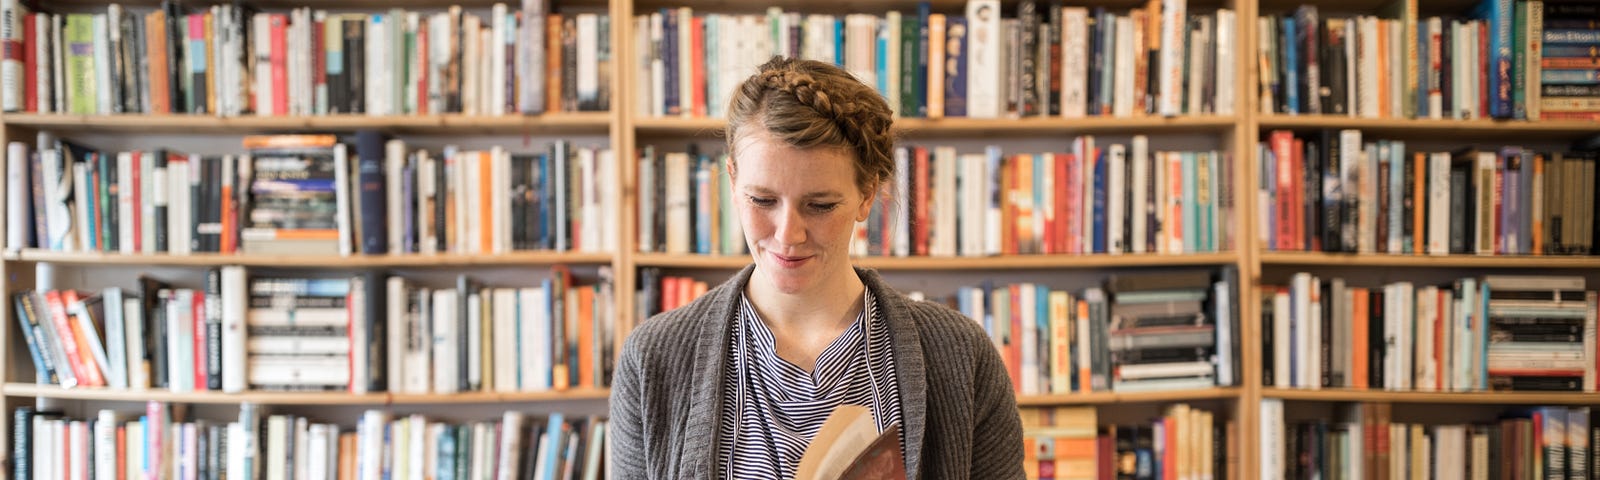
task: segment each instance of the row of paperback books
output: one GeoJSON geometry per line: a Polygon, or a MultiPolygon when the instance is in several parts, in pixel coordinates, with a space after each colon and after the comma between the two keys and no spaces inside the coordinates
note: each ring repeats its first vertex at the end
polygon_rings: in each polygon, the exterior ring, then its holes
{"type": "Polygon", "coordinates": [[[1261,478],[1369,478],[1382,480],[1407,478],[1566,479],[1591,479],[1598,458],[1593,445],[1600,444],[1600,431],[1590,421],[1590,407],[1528,407],[1509,410],[1497,420],[1473,423],[1422,424],[1394,421],[1392,405],[1379,403],[1347,405],[1332,419],[1285,422],[1282,400],[1263,399],[1261,478]]]}
{"type": "Polygon", "coordinates": [[[382,115],[458,113],[472,115],[539,114],[548,111],[608,111],[612,78],[609,17],[603,13],[551,14],[546,0],[528,0],[519,11],[497,2],[486,18],[453,5],[446,11],[429,14],[395,8],[381,13],[335,13],[303,7],[284,13],[264,13],[242,4],[187,8],[176,0],[167,0],[142,16],[113,3],[102,13],[32,12],[22,1],[5,1],[0,35],[7,44],[0,76],[0,106],[7,112],[92,114],[177,113],[227,116],[359,114],[382,115]]]}
{"type": "Polygon", "coordinates": [[[1384,7],[1381,16],[1322,18],[1315,5],[1303,5],[1290,14],[1261,16],[1258,20],[1261,106],[1263,113],[1324,114],[1390,118],[1484,118],[1542,120],[1600,120],[1600,59],[1594,52],[1600,46],[1599,9],[1592,5],[1534,0],[1484,0],[1460,17],[1418,17],[1417,0],[1396,0],[1384,7]]]}
{"type": "Polygon", "coordinates": [[[639,286],[636,298],[637,321],[641,323],[657,314],[672,310],[686,305],[705,294],[711,286],[707,282],[684,276],[664,275],[660,268],[650,267],[639,268],[639,286]]]}
{"type": "MultiPolygon", "coordinates": [[[[1233,243],[1232,171],[1229,156],[1217,151],[1151,151],[1146,136],[1134,136],[1130,145],[1097,143],[1093,135],[1074,138],[1070,152],[1005,154],[999,146],[989,146],[981,153],[960,153],[953,147],[900,146],[894,150],[896,178],[879,194],[868,220],[857,224],[852,252],[870,256],[972,256],[1024,254],[1187,253],[1227,251],[1233,243]]],[[[726,154],[706,155],[693,150],[660,154],[648,145],[640,154],[639,241],[640,251],[734,255],[746,252],[725,170],[726,154]]]]}
{"type": "Polygon", "coordinates": [[[1585,290],[1584,277],[1526,276],[1495,275],[1461,279],[1445,287],[1398,282],[1375,288],[1356,287],[1339,278],[1323,279],[1301,272],[1293,276],[1289,286],[1262,286],[1263,384],[1285,388],[1345,388],[1411,391],[1474,391],[1493,390],[1594,392],[1598,390],[1596,330],[1597,293],[1585,290]]]}
{"type": "Polygon", "coordinates": [[[880,91],[899,117],[970,117],[974,118],[1232,114],[1234,99],[1234,12],[1225,8],[1208,14],[1188,14],[1186,0],[1150,0],[1145,7],[1120,15],[1099,8],[1040,6],[1033,0],[1022,1],[1010,17],[1003,16],[999,0],[969,0],[963,15],[932,12],[928,2],[921,2],[915,12],[847,15],[803,14],[771,6],[765,14],[696,14],[690,7],[668,8],[634,17],[636,75],[646,85],[633,107],[639,115],[660,116],[720,117],[734,88],[755,67],[776,54],[837,64],[880,91]]]}
{"type": "Polygon", "coordinates": [[[447,145],[437,154],[367,129],[356,134],[352,146],[332,135],[247,136],[243,142],[246,153],[223,155],[184,154],[164,148],[142,151],[103,151],[41,133],[36,150],[21,141],[9,144],[7,164],[7,248],[136,253],[352,254],[417,253],[497,254],[515,250],[614,251],[614,226],[599,220],[615,210],[615,195],[605,191],[617,172],[609,149],[574,147],[569,141],[556,141],[544,152],[513,153],[502,147],[474,151],[447,145]]]}
{"type": "Polygon", "coordinates": [[[19,292],[11,296],[38,382],[70,387],[196,391],[292,390],[423,393],[547,391],[599,387],[608,384],[615,335],[609,274],[603,270],[598,284],[577,286],[568,270],[559,266],[537,286],[522,288],[488,287],[462,275],[453,288],[426,288],[401,277],[371,273],[349,278],[249,277],[243,266],[211,270],[205,289],[176,288],[146,276],[137,292],[112,287],[96,293],[61,290],[19,292]]]}
{"type": "Polygon", "coordinates": [[[1237,425],[1233,422],[1218,418],[1218,414],[1184,404],[1167,406],[1160,416],[1141,423],[1099,425],[1094,407],[1022,408],[1025,477],[1031,480],[1087,478],[1149,480],[1169,478],[1230,478],[1230,472],[1238,472],[1238,467],[1230,460],[1236,457],[1237,425]]]}
{"type": "Polygon", "coordinates": [[[365,411],[354,430],[297,415],[265,413],[263,407],[242,403],[238,421],[225,422],[188,418],[182,409],[151,401],[141,413],[102,409],[92,418],[74,418],[57,411],[21,407],[13,412],[12,478],[236,478],[362,479],[395,478],[495,478],[604,479],[604,443],[609,421],[602,417],[569,417],[558,412],[540,418],[509,410],[499,420],[464,423],[445,422],[416,415],[394,417],[386,411],[365,411]]]}
{"type": "Polygon", "coordinates": [[[1129,392],[1202,388],[1236,385],[1239,372],[1238,351],[1237,272],[1226,266],[1214,280],[1212,271],[1192,271],[1161,274],[1128,274],[1113,276],[1103,288],[1090,288],[1078,295],[1033,283],[960,287],[949,304],[984,327],[1000,354],[1018,394],[1029,395],[1103,391],[1129,392]]]}
{"type": "Polygon", "coordinates": [[[1450,152],[1408,151],[1405,141],[1364,141],[1359,130],[1326,131],[1297,138],[1291,131],[1272,131],[1260,146],[1260,181],[1257,192],[1262,243],[1272,250],[1444,255],[1449,254],[1584,255],[1598,254],[1596,212],[1597,151],[1547,152],[1512,145],[1497,149],[1468,147],[1450,152]]]}

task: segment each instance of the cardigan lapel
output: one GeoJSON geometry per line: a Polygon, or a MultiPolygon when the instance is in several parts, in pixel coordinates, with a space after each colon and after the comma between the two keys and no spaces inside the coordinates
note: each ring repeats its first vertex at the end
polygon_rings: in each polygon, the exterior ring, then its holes
{"type": "Polygon", "coordinates": [[[908,299],[884,283],[875,271],[857,267],[858,275],[880,304],[879,310],[887,321],[891,334],[902,414],[902,428],[905,435],[905,448],[904,457],[908,479],[920,478],[920,456],[925,437],[927,378],[920,338],[913,318],[909,317],[907,303],[908,299]]]}
{"type": "Polygon", "coordinates": [[[717,434],[723,405],[721,387],[724,378],[730,331],[738,300],[754,268],[752,263],[712,292],[714,303],[701,322],[700,330],[695,342],[694,378],[689,402],[690,406],[684,430],[685,437],[681,453],[683,469],[676,473],[679,478],[707,479],[717,477],[717,434]]]}

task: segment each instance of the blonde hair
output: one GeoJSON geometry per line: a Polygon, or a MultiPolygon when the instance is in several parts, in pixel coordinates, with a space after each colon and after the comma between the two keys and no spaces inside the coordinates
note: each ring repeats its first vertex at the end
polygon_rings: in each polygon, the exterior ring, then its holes
{"type": "Polygon", "coordinates": [[[730,154],[734,153],[735,144],[746,127],[764,128],[768,133],[798,149],[818,147],[847,149],[855,154],[855,181],[863,194],[872,191],[894,176],[894,163],[891,153],[893,142],[891,134],[892,112],[883,97],[840,67],[818,61],[775,57],[759,67],[758,72],[745,80],[733,94],[729,104],[725,134],[730,154]]]}

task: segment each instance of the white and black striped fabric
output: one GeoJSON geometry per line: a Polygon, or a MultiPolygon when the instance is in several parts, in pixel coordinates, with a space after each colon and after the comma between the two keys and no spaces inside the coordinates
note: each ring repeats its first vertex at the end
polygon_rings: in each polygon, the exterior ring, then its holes
{"type": "MultiPolygon", "coordinates": [[[[844,403],[869,407],[880,432],[902,419],[890,333],[869,290],[865,295],[863,311],[849,329],[822,352],[812,373],[778,357],[773,336],[749,302],[741,295],[738,320],[730,337],[729,362],[723,386],[724,395],[718,437],[718,466],[723,478],[738,479],[793,478],[804,451],[834,408],[844,403]]],[[[904,433],[899,440],[904,452],[904,433]]]]}

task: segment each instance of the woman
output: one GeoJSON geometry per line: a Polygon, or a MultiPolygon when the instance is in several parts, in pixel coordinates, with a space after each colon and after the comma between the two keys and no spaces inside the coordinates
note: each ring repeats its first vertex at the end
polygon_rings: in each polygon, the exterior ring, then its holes
{"type": "Polygon", "coordinates": [[[811,438],[834,407],[843,403],[868,406],[881,431],[899,422],[901,446],[909,478],[1023,478],[1021,428],[1009,379],[995,349],[978,324],[947,308],[908,299],[891,289],[874,271],[852,268],[848,251],[854,223],[868,219],[876,191],[893,176],[891,110],[878,94],[836,66],[813,61],[773,58],[740,86],[730,102],[726,135],[730,155],[726,168],[754,264],[687,306],[653,317],[628,337],[612,386],[609,466],[616,478],[790,478],[811,438]]]}

